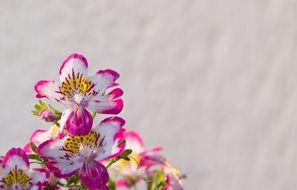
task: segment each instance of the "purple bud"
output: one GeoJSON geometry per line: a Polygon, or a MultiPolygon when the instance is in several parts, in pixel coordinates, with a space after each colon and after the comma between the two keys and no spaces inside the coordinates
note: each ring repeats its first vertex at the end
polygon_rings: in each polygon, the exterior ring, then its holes
{"type": "Polygon", "coordinates": [[[41,119],[47,122],[52,122],[60,118],[59,117],[59,116],[48,108],[43,109],[42,111],[40,111],[39,115],[41,119]]]}

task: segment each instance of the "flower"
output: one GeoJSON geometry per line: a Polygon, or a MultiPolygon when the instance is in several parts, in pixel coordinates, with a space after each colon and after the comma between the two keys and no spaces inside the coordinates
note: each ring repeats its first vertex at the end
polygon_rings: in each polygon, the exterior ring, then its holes
{"type": "Polygon", "coordinates": [[[149,176],[153,176],[157,171],[161,171],[165,174],[166,178],[166,183],[164,189],[165,190],[183,190],[183,188],[180,177],[180,172],[168,162],[168,160],[163,156],[159,153],[163,150],[159,148],[154,148],[154,149],[147,151],[145,151],[140,155],[141,159],[140,163],[140,167],[144,169],[145,173],[149,176]]]}
{"type": "Polygon", "coordinates": [[[165,190],[183,190],[180,179],[180,175],[178,170],[171,166],[165,157],[161,155],[162,148],[156,147],[150,150],[145,151],[143,141],[141,137],[137,132],[131,131],[126,131],[124,134],[124,138],[126,141],[126,148],[134,150],[130,156],[132,159],[129,161],[121,160],[114,164],[111,169],[111,173],[115,176],[116,180],[116,184],[117,188],[128,188],[141,182],[141,179],[145,178],[150,179],[158,172],[162,172],[165,176],[165,190]],[[122,174],[119,176],[115,174],[122,174]]]}
{"type": "Polygon", "coordinates": [[[144,151],[144,145],[142,137],[136,132],[134,131],[125,131],[124,136],[124,137],[126,144],[125,148],[133,150],[131,154],[129,155],[130,159],[129,161],[127,160],[122,159],[117,162],[111,166],[109,172],[111,176],[116,182],[116,187],[120,189],[122,188],[127,189],[125,188],[130,188],[134,185],[141,183],[141,173],[142,171],[140,167],[139,169],[139,164],[141,160],[141,155],[144,151]]]}
{"type": "Polygon", "coordinates": [[[110,69],[100,70],[94,75],[89,77],[87,75],[88,62],[84,56],[73,53],[63,63],[60,68],[59,75],[60,73],[60,82],[58,82],[47,80],[41,80],[37,82],[34,88],[37,93],[36,98],[46,98],[63,104],[67,106],[67,109],[63,112],[60,123],[62,128],[66,128],[71,135],[87,135],[92,127],[93,119],[88,109],[94,112],[104,114],[117,114],[122,110],[123,102],[120,98],[124,92],[119,88],[108,90],[118,84],[114,82],[120,77],[118,73],[110,69]]]}
{"type": "Polygon", "coordinates": [[[98,125],[90,130],[88,134],[84,136],[72,135],[67,135],[60,139],[51,139],[41,144],[37,147],[37,153],[48,161],[46,164],[49,169],[53,171],[57,177],[69,177],[79,172],[81,182],[89,189],[94,190],[98,189],[103,190],[107,188],[106,184],[109,178],[106,168],[100,163],[103,161],[112,157],[118,156],[123,152],[124,146],[122,142],[124,129],[122,128],[126,121],[119,117],[110,117],[105,119],[98,125]]]}
{"type": "Polygon", "coordinates": [[[166,186],[165,186],[164,190],[182,190],[184,189],[181,182],[180,178],[177,174],[170,172],[169,172],[166,177],[167,178],[166,182],[166,186]]]}
{"type": "Polygon", "coordinates": [[[0,173],[0,189],[19,190],[29,190],[37,189],[41,190],[42,188],[42,184],[45,182],[46,176],[42,169],[34,169],[30,168],[30,166],[28,158],[25,152],[20,148],[11,148],[6,154],[3,159],[2,165],[3,169],[0,173]]]}
{"type": "Polygon", "coordinates": [[[126,131],[124,134],[124,138],[126,142],[126,144],[125,148],[127,149],[131,149],[132,151],[132,153],[128,156],[132,158],[133,159],[129,161],[122,159],[120,160],[112,166],[112,170],[116,170],[114,171],[119,172],[122,174],[126,176],[137,176],[138,167],[140,159],[140,152],[141,154],[144,150],[144,146],[143,141],[139,134],[133,131],[126,131]]]}
{"type": "Polygon", "coordinates": [[[64,134],[59,133],[60,127],[55,124],[48,129],[49,130],[45,130],[39,129],[34,131],[32,134],[28,144],[26,144],[24,148],[23,148],[26,153],[29,154],[33,153],[32,147],[32,143],[35,145],[33,146],[38,146],[42,143],[48,140],[58,138],[62,136],[64,134]]]}

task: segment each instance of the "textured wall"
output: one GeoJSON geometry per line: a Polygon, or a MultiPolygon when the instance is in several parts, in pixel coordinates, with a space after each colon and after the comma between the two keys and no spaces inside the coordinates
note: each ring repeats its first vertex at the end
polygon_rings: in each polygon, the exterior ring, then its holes
{"type": "Polygon", "coordinates": [[[72,52],[82,53],[88,58],[91,71],[95,72],[99,68],[113,68],[121,73],[120,82],[125,91],[125,108],[121,115],[127,120],[127,128],[138,130],[143,135],[148,147],[160,145],[166,149],[165,154],[190,178],[184,182],[186,190],[252,190],[295,190],[297,186],[297,116],[297,74],[297,23],[297,1],[293,0],[161,0],[142,1],[138,0],[72,1],[32,1],[0,0],[0,95],[1,115],[0,152],[4,153],[10,146],[22,146],[32,131],[38,128],[48,128],[46,124],[31,116],[30,110],[35,101],[32,86],[38,79],[58,79],[58,67],[65,57],[72,52]]]}

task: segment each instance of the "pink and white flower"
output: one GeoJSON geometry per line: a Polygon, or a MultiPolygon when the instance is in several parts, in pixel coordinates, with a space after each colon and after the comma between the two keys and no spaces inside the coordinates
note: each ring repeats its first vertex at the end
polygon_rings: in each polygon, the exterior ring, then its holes
{"type": "Polygon", "coordinates": [[[137,132],[133,131],[125,131],[124,136],[124,137],[126,144],[125,148],[127,149],[131,149],[133,152],[129,155],[130,159],[129,161],[122,159],[117,162],[111,166],[109,170],[110,174],[116,182],[116,187],[119,189],[130,189],[132,184],[133,185],[137,182],[137,184],[141,182],[141,174],[142,170],[139,166],[141,159],[141,155],[144,151],[144,145],[143,140],[139,134],[137,132]],[[133,181],[131,185],[131,180],[133,180],[133,181]]]}
{"type": "Polygon", "coordinates": [[[113,173],[119,173],[122,175],[117,177],[116,184],[118,188],[130,188],[131,184],[131,179],[134,179],[133,183],[138,183],[142,180],[139,179],[150,177],[153,176],[158,171],[162,171],[166,176],[166,183],[165,190],[183,190],[181,182],[179,178],[180,176],[178,170],[171,166],[165,157],[161,155],[162,149],[163,148],[157,147],[147,151],[144,150],[144,145],[143,141],[141,137],[137,132],[131,131],[127,131],[123,134],[126,141],[126,148],[134,150],[130,156],[132,158],[130,161],[122,160],[118,161],[111,169],[113,173]]]}
{"type": "MultiPolygon", "coordinates": [[[[128,156],[133,159],[129,161],[122,159],[117,162],[113,165],[112,165],[111,169],[113,172],[120,173],[125,176],[130,176],[134,177],[138,175],[138,171],[140,159],[140,155],[144,150],[144,146],[143,141],[139,134],[133,131],[125,131],[124,136],[124,137],[126,144],[125,148],[128,149],[132,149],[132,153],[128,156]]],[[[126,180],[119,182],[121,183],[125,181],[126,180]]],[[[123,183],[126,184],[126,183],[127,182],[123,183]]]]}
{"type": "Polygon", "coordinates": [[[54,124],[47,130],[43,130],[41,129],[35,130],[31,136],[31,137],[28,144],[23,148],[26,153],[29,154],[33,153],[32,149],[31,148],[31,143],[32,143],[36,146],[38,146],[44,142],[48,140],[57,138],[62,137],[63,134],[62,133],[58,133],[60,132],[60,127],[55,124],[54,124]]]}
{"type": "Polygon", "coordinates": [[[60,82],[57,82],[49,80],[42,80],[37,82],[34,88],[37,93],[36,98],[46,98],[63,104],[67,106],[67,109],[63,112],[60,123],[61,127],[68,129],[69,133],[73,135],[84,135],[88,134],[92,126],[93,118],[88,110],[98,113],[105,114],[117,114],[122,110],[123,102],[120,98],[124,92],[119,88],[108,90],[118,84],[114,82],[120,77],[118,73],[110,69],[100,70],[94,75],[89,77],[87,75],[88,62],[84,56],[73,53],[63,63],[59,70],[60,78],[60,82]]]}
{"type": "Polygon", "coordinates": [[[11,190],[41,190],[46,178],[46,174],[41,170],[43,169],[34,169],[30,168],[30,164],[28,158],[26,154],[22,149],[18,148],[11,148],[6,154],[3,159],[2,164],[2,170],[0,173],[0,189],[11,190]]]}
{"type": "Polygon", "coordinates": [[[107,189],[106,184],[109,178],[106,168],[101,162],[112,157],[120,155],[123,151],[125,145],[122,142],[124,129],[122,128],[125,122],[121,117],[111,117],[106,119],[105,119],[97,126],[91,129],[89,133],[85,136],[71,135],[67,135],[61,139],[52,139],[45,142],[38,146],[37,153],[48,161],[46,164],[49,169],[53,171],[57,177],[69,177],[79,172],[81,182],[89,189],[94,190],[98,189],[102,190],[107,189]]]}

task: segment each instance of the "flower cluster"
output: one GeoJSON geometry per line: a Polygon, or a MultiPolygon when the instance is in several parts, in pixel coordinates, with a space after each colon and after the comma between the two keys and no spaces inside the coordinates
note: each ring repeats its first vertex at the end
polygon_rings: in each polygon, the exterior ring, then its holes
{"type": "Polygon", "coordinates": [[[138,133],[124,130],[125,120],[117,116],[123,108],[122,89],[118,87],[117,81],[119,77],[118,73],[110,69],[100,70],[93,75],[87,76],[88,62],[84,56],[77,54],[71,54],[62,64],[59,71],[59,81],[43,80],[38,81],[34,87],[38,99],[46,99],[56,104],[61,104],[64,110],[60,111],[52,106],[40,100],[35,106],[33,114],[49,124],[49,128],[34,131],[28,143],[22,148],[12,148],[1,158],[0,167],[0,189],[23,190],[43,189],[47,190],[62,189],[82,189],[99,190],[132,189],[143,186],[150,190],[182,190],[181,180],[184,176],[180,175],[177,169],[171,166],[167,160],[161,154],[161,148],[155,148],[151,150],[144,150],[143,140],[138,133]],[[102,114],[103,119],[96,125],[95,120],[96,114],[102,114]]]}

